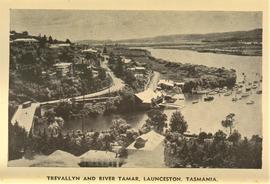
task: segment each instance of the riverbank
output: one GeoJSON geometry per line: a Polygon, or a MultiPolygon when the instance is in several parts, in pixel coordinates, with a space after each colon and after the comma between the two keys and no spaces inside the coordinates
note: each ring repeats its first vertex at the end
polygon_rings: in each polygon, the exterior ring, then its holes
{"type": "Polygon", "coordinates": [[[189,50],[199,52],[211,53],[222,54],[232,55],[243,56],[262,56],[262,45],[260,44],[245,43],[233,42],[203,42],[199,43],[188,43],[169,45],[152,45],[147,47],[149,47],[157,49],[170,49],[185,50],[189,50]]]}
{"type": "Polygon", "coordinates": [[[234,70],[224,68],[210,67],[203,65],[192,64],[188,63],[174,62],[163,59],[159,59],[153,56],[148,50],[144,49],[135,49],[123,47],[124,48],[118,47],[116,48],[112,47],[108,49],[109,53],[117,54],[120,53],[138,63],[140,63],[154,71],[161,73],[161,78],[173,80],[177,82],[184,82],[185,84],[183,88],[183,92],[192,92],[192,90],[197,88],[204,89],[210,88],[210,89],[227,86],[228,88],[232,88],[236,81],[236,75],[234,70]]]}

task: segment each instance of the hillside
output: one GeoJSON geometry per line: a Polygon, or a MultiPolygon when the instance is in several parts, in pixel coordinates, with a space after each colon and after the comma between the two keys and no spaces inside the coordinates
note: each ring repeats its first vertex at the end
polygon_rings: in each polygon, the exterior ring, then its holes
{"type": "Polygon", "coordinates": [[[133,39],[119,40],[114,41],[110,40],[104,40],[100,41],[98,40],[86,40],[78,41],[78,43],[87,44],[102,44],[107,43],[105,44],[115,43],[136,44],[179,44],[191,42],[218,42],[235,41],[256,42],[261,42],[262,40],[262,29],[255,29],[253,30],[245,31],[225,32],[219,33],[197,34],[183,34],[171,35],[159,36],[148,38],[133,39]]]}

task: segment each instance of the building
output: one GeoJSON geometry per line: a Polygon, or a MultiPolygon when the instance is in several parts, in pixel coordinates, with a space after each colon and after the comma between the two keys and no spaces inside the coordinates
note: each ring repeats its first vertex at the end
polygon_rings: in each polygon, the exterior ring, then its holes
{"type": "Polygon", "coordinates": [[[172,89],[174,86],[174,82],[171,80],[165,80],[163,79],[158,82],[158,86],[162,88],[163,89],[172,89]]]}
{"type": "Polygon", "coordinates": [[[90,150],[79,157],[80,159],[80,164],[79,162],[80,167],[119,167],[123,164],[123,160],[117,157],[116,153],[112,152],[106,151],[90,150]]]}
{"type": "Polygon", "coordinates": [[[63,43],[59,44],[50,44],[49,48],[55,49],[63,47],[68,47],[72,46],[68,43],[63,43]]]}
{"type": "Polygon", "coordinates": [[[82,50],[83,53],[97,53],[98,51],[94,49],[90,48],[88,49],[82,50]]]}
{"type": "Polygon", "coordinates": [[[175,82],[175,86],[179,86],[177,87],[183,88],[185,84],[185,82],[175,82]]]}
{"type": "Polygon", "coordinates": [[[162,94],[159,92],[154,92],[153,90],[149,89],[147,90],[146,90],[142,92],[135,94],[135,99],[138,104],[141,108],[150,108],[152,101],[153,100],[159,101],[160,99],[162,102],[162,94]]]}
{"type": "Polygon", "coordinates": [[[127,148],[128,153],[127,164],[123,165],[123,167],[136,167],[136,168],[140,167],[144,167],[157,168],[164,167],[164,141],[165,137],[163,135],[159,134],[152,130],[151,131],[138,137],[134,142],[130,144],[127,148]]]}
{"type": "Polygon", "coordinates": [[[62,62],[64,63],[59,63],[52,65],[54,66],[56,71],[58,75],[62,76],[66,76],[68,74],[73,74],[73,68],[72,63],[66,63],[62,62]]]}
{"type": "Polygon", "coordinates": [[[121,58],[121,59],[124,64],[128,64],[131,63],[132,60],[128,58],[122,57],[121,58]]]}
{"type": "Polygon", "coordinates": [[[30,45],[37,44],[40,42],[36,39],[32,38],[20,38],[16,39],[10,42],[10,43],[14,44],[27,45],[25,46],[30,45]]]}

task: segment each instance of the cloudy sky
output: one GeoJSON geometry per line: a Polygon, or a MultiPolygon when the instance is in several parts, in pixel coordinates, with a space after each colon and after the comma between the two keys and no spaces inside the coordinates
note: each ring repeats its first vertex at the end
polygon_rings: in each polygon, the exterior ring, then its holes
{"type": "Polygon", "coordinates": [[[64,39],[68,38],[73,41],[78,40],[90,39],[95,40],[104,40],[109,39],[113,40],[148,37],[163,35],[178,34],[204,33],[217,32],[237,31],[242,30],[249,30],[262,27],[262,13],[258,12],[218,12],[196,11],[91,11],[85,10],[81,11],[77,10],[10,10],[10,29],[19,32],[25,30],[34,35],[42,34],[50,35],[58,39],[64,39]]]}

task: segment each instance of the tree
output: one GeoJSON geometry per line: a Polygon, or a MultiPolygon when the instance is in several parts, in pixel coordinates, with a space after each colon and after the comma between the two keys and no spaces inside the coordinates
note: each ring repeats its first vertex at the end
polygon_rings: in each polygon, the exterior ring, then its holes
{"type": "Polygon", "coordinates": [[[107,52],[107,50],[106,45],[103,49],[103,54],[106,54],[107,52]]]}
{"type": "Polygon", "coordinates": [[[118,59],[114,70],[115,71],[115,75],[118,77],[122,76],[123,74],[123,70],[124,72],[123,68],[123,64],[121,60],[122,59],[118,59]]]}
{"type": "Polygon", "coordinates": [[[104,68],[100,68],[98,71],[98,78],[102,80],[105,80],[107,76],[106,71],[104,68]]]}
{"type": "Polygon", "coordinates": [[[118,107],[121,112],[132,112],[135,108],[135,98],[133,93],[127,90],[125,90],[120,93],[120,102],[118,107]]]}
{"type": "Polygon", "coordinates": [[[66,39],[65,43],[70,44],[71,44],[71,41],[68,39],[66,39]]]}
{"type": "Polygon", "coordinates": [[[223,131],[219,130],[219,131],[215,133],[214,138],[214,142],[218,142],[223,141],[223,143],[226,139],[226,135],[227,136],[223,131]]]}
{"type": "Polygon", "coordinates": [[[182,115],[180,111],[177,111],[173,113],[170,120],[170,127],[172,132],[177,132],[181,134],[182,134],[187,131],[188,125],[186,121],[184,120],[184,116],[182,115]]]}
{"type": "Polygon", "coordinates": [[[27,140],[27,133],[24,128],[20,127],[17,121],[13,126],[10,121],[8,124],[9,128],[8,129],[8,159],[11,160],[22,158],[24,149],[25,148],[28,141],[27,140]]]}
{"type": "Polygon", "coordinates": [[[51,36],[49,36],[48,41],[51,45],[53,42],[53,40],[51,36]]]}
{"type": "Polygon", "coordinates": [[[232,134],[228,137],[228,141],[233,142],[235,145],[238,141],[239,143],[239,141],[241,138],[241,134],[236,130],[234,130],[232,134]]]}
{"type": "Polygon", "coordinates": [[[200,132],[198,138],[199,140],[203,142],[204,140],[204,139],[208,138],[208,136],[206,132],[200,132]]]}
{"type": "Polygon", "coordinates": [[[231,129],[230,130],[230,136],[232,132],[232,129],[234,126],[235,119],[234,118],[235,114],[233,113],[229,113],[231,114],[227,115],[225,120],[221,120],[223,121],[221,123],[223,127],[231,129]]]}
{"type": "Polygon", "coordinates": [[[22,33],[24,36],[28,36],[28,32],[27,31],[23,31],[22,33]]]}
{"type": "Polygon", "coordinates": [[[149,111],[148,110],[147,116],[148,114],[148,120],[147,118],[146,123],[154,128],[157,132],[162,133],[163,131],[163,129],[166,125],[165,121],[166,122],[167,120],[167,115],[165,114],[161,111],[157,109],[153,109],[149,111]]]}

